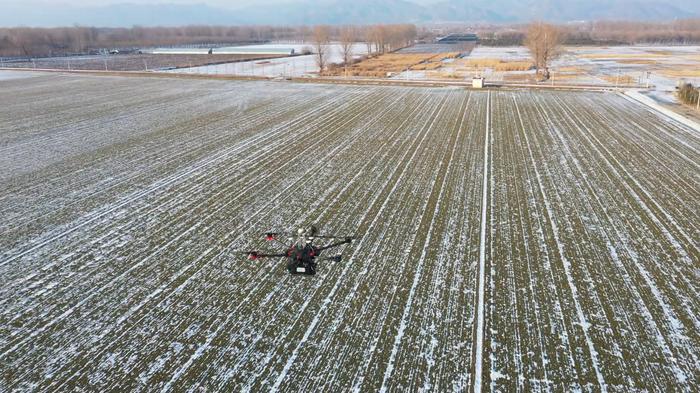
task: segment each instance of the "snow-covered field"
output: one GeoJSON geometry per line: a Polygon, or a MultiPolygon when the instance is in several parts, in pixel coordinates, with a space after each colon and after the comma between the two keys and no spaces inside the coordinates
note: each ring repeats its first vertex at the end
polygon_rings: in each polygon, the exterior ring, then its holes
{"type": "MultiPolygon", "coordinates": [[[[660,46],[636,45],[634,46],[574,46],[562,48],[560,56],[553,61],[551,68],[554,80],[547,83],[599,84],[608,85],[635,83],[640,86],[646,86],[648,82],[651,89],[650,94],[656,101],[670,103],[677,102],[674,94],[677,84],[682,81],[700,85],[700,46],[660,46]]],[[[524,47],[490,47],[478,46],[467,59],[499,59],[505,61],[530,61],[529,51],[524,47]]],[[[486,67],[479,72],[489,80],[499,81],[504,80],[519,80],[523,73],[519,71],[510,71],[498,72],[486,67]]],[[[533,75],[535,71],[528,71],[523,74],[533,75]]],[[[445,70],[449,72],[451,67],[447,66],[445,70]]]]}
{"type": "MultiPolygon", "coordinates": [[[[216,75],[258,76],[265,77],[301,77],[307,75],[318,74],[319,69],[317,64],[316,55],[302,55],[272,59],[208,65],[196,67],[189,67],[169,70],[165,72],[216,75]]],[[[262,50],[268,48],[272,49],[293,48],[297,54],[312,48],[312,44],[266,44],[248,47],[262,50]]],[[[325,54],[328,63],[339,64],[343,62],[342,52],[340,44],[332,43],[327,45],[325,54]]],[[[352,46],[353,57],[358,57],[367,54],[367,49],[365,43],[357,43],[352,46]]]]}
{"type": "Polygon", "coordinates": [[[171,391],[269,391],[418,391],[464,391],[474,386],[483,391],[691,391],[700,384],[700,134],[618,94],[533,91],[470,91],[446,88],[364,87],[184,79],[99,77],[56,74],[0,81],[3,97],[0,119],[0,390],[171,391]],[[281,261],[249,262],[233,251],[254,246],[265,230],[290,228],[315,222],[325,231],[364,234],[344,251],[344,262],[322,264],[315,278],[289,277],[281,261]]]}
{"type": "Polygon", "coordinates": [[[25,73],[21,72],[9,71],[0,70],[0,81],[6,80],[17,79],[21,79],[33,77],[41,75],[41,74],[37,72],[35,73],[25,73]]]}

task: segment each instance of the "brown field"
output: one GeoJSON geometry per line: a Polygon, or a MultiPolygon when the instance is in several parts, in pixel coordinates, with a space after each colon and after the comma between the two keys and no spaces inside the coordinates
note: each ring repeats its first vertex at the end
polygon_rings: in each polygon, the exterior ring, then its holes
{"type": "Polygon", "coordinates": [[[668,50],[648,50],[647,52],[652,54],[659,55],[667,56],[676,54],[675,53],[675,52],[668,50]]]}
{"type": "Polygon", "coordinates": [[[661,74],[670,77],[700,77],[700,69],[696,68],[690,68],[686,69],[665,69],[658,72],[661,74]]]}
{"type": "Polygon", "coordinates": [[[503,81],[527,82],[533,82],[535,81],[534,74],[507,74],[503,75],[503,81]]]}
{"type": "Polygon", "coordinates": [[[605,76],[601,76],[601,78],[612,84],[618,84],[622,85],[627,84],[633,84],[637,82],[637,78],[634,77],[629,75],[620,75],[619,77],[615,75],[603,75],[605,76]]]}
{"type": "Polygon", "coordinates": [[[630,64],[649,65],[654,65],[660,63],[656,60],[650,59],[621,59],[616,62],[623,64],[630,64]]]}
{"type": "Polygon", "coordinates": [[[530,70],[533,66],[531,62],[527,61],[505,61],[493,58],[486,58],[482,59],[466,59],[458,62],[459,65],[470,68],[491,68],[497,71],[523,71],[530,70]]]}
{"type": "MultiPolygon", "coordinates": [[[[370,58],[357,63],[348,68],[347,73],[350,76],[360,76],[383,77],[390,73],[402,72],[408,69],[413,70],[435,70],[442,66],[441,60],[448,58],[454,58],[460,54],[456,53],[424,54],[406,54],[392,53],[370,58]]],[[[345,71],[341,66],[331,70],[330,73],[337,75],[344,74],[345,71]]]]}

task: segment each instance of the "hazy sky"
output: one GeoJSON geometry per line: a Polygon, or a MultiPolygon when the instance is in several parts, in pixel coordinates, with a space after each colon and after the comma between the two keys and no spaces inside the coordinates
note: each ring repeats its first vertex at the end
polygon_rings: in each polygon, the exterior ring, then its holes
{"type": "Polygon", "coordinates": [[[448,0],[408,0],[416,5],[388,7],[392,0],[0,0],[0,26],[71,26],[76,24],[103,27],[140,26],[175,26],[193,24],[247,25],[252,24],[287,24],[411,22],[416,23],[456,21],[472,21],[501,23],[517,21],[526,21],[537,18],[560,22],[602,19],[665,20],[700,16],[700,0],[453,0],[455,7],[433,7],[429,5],[448,0]],[[296,3],[282,7],[271,6],[279,3],[296,3]],[[147,7],[169,3],[170,7],[147,7]],[[118,8],[115,4],[127,5],[118,8]]]}
{"type": "MultiPolygon", "coordinates": [[[[277,4],[287,2],[296,2],[299,0],[27,0],[0,0],[0,7],[4,4],[14,4],[39,3],[59,4],[82,5],[92,5],[96,6],[110,4],[122,4],[126,3],[143,4],[173,3],[186,4],[206,4],[212,6],[230,8],[237,8],[243,6],[252,5],[277,4]]],[[[440,0],[407,0],[418,4],[429,4],[440,0]]]]}

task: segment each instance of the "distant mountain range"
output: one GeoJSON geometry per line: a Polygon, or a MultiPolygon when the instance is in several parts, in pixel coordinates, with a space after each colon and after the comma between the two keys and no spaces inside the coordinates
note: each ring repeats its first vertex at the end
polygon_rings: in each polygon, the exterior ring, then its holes
{"type": "Polygon", "coordinates": [[[700,0],[475,0],[438,0],[430,4],[425,1],[419,4],[406,0],[294,0],[276,5],[250,5],[239,8],[223,8],[202,4],[161,3],[155,4],[115,4],[99,6],[62,5],[51,3],[34,4],[29,2],[11,2],[0,7],[0,26],[70,26],[75,24],[105,27],[142,25],[147,26],[169,26],[202,24],[217,25],[245,25],[262,24],[293,25],[326,23],[331,24],[359,24],[409,22],[414,23],[449,22],[524,22],[535,19],[559,22],[604,19],[647,20],[667,20],[681,18],[700,17],[700,0]]]}

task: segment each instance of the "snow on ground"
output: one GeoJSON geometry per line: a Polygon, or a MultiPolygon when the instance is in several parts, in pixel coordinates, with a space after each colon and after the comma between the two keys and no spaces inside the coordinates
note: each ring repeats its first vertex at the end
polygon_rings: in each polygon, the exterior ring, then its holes
{"type": "Polygon", "coordinates": [[[671,386],[686,392],[699,384],[697,366],[700,355],[700,291],[697,262],[700,258],[700,135],[685,124],[667,120],[635,101],[613,93],[534,91],[469,91],[458,89],[350,86],[153,78],[124,78],[50,74],[39,78],[2,80],[0,136],[0,320],[0,385],[10,390],[206,390],[361,391],[399,390],[468,391],[475,383],[490,391],[659,391],[671,386]],[[281,261],[249,262],[234,251],[258,247],[261,232],[291,228],[315,222],[326,232],[363,235],[343,251],[343,263],[322,263],[314,278],[290,277],[281,261]]]}
{"type": "Polygon", "coordinates": [[[626,91],[624,94],[641,103],[648,106],[652,109],[700,133],[700,124],[686,117],[660,105],[656,101],[653,97],[649,97],[637,91],[626,91]]]}
{"type": "Polygon", "coordinates": [[[478,46],[470,53],[469,58],[480,59],[501,59],[505,61],[525,61],[530,60],[530,55],[528,49],[522,46],[504,47],[498,47],[478,46]]]}
{"type": "MultiPolygon", "coordinates": [[[[296,56],[257,61],[252,61],[183,68],[166,71],[174,73],[188,73],[218,75],[261,76],[270,77],[299,77],[319,73],[315,55],[301,55],[296,56]]],[[[264,44],[266,45],[250,46],[259,49],[272,48],[270,49],[289,48],[295,49],[295,53],[302,53],[306,49],[312,48],[310,44],[264,44]]],[[[326,47],[327,62],[337,64],[342,63],[341,45],[333,43],[326,47]]],[[[358,43],[353,45],[352,52],[355,57],[362,56],[368,52],[365,44],[358,43]]]]}
{"type": "Polygon", "coordinates": [[[31,72],[16,71],[6,70],[0,70],[0,81],[18,79],[22,79],[35,77],[43,75],[41,73],[31,72]]]}
{"type": "MultiPolygon", "coordinates": [[[[662,102],[677,102],[674,93],[679,80],[700,85],[700,76],[671,76],[673,72],[691,71],[700,69],[700,46],[651,46],[639,45],[637,46],[583,47],[564,47],[559,57],[553,61],[551,68],[554,83],[595,84],[615,85],[617,77],[631,77],[635,83],[646,86],[647,80],[653,88],[650,95],[662,102]]],[[[479,46],[470,54],[469,59],[499,59],[505,61],[530,61],[529,51],[524,47],[489,47],[479,46]]],[[[504,80],[522,73],[517,71],[499,72],[486,68],[480,72],[490,80],[504,80]]]]}

